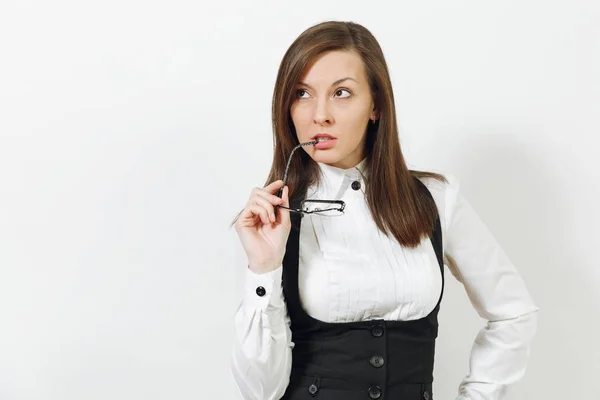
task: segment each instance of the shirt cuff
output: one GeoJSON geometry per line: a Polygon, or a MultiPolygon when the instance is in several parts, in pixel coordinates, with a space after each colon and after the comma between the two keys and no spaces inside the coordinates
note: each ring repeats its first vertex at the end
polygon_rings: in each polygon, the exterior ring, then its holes
{"type": "Polygon", "coordinates": [[[246,272],[243,299],[244,304],[261,311],[265,311],[269,309],[280,309],[285,305],[282,287],[282,274],[283,266],[281,265],[277,268],[268,272],[259,274],[247,267],[246,272]]]}

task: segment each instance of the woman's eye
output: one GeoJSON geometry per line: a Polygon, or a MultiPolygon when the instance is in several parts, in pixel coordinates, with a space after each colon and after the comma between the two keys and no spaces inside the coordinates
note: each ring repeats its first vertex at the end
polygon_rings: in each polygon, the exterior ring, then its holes
{"type": "Polygon", "coordinates": [[[350,96],[350,94],[349,90],[345,89],[339,89],[335,92],[336,96],[337,96],[341,98],[346,98],[350,96]],[[348,94],[345,96],[340,95],[344,92],[345,92],[348,94]]]}
{"type": "Polygon", "coordinates": [[[303,98],[303,94],[307,94],[307,91],[302,89],[300,89],[296,91],[296,97],[299,98],[303,98]]]}
{"type": "MultiPolygon", "coordinates": [[[[345,89],[339,89],[335,91],[335,96],[342,99],[350,97],[351,94],[349,90],[345,89]],[[343,93],[345,92],[346,94],[343,93]]],[[[296,91],[296,98],[300,99],[304,98],[308,98],[309,95],[307,91],[303,89],[299,89],[297,90],[296,91]]]]}

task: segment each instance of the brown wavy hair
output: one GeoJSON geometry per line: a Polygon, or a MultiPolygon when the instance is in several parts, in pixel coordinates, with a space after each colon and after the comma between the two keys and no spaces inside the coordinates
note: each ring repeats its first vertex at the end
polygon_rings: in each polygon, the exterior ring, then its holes
{"type": "MultiPolygon", "coordinates": [[[[366,159],[364,168],[365,192],[369,210],[379,230],[387,236],[391,233],[402,246],[416,248],[422,239],[432,233],[437,213],[436,203],[419,188],[415,178],[431,178],[444,182],[448,182],[443,175],[432,172],[408,170],[400,146],[393,92],[387,64],[379,44],[370,31],[361,25],[353,22],[327,21],[312,26],[300,34],[287,50],[280,64],[272,98],[272,122],[274,149],[272,165],[264,186],[282,178],[289,154],[299,143],[290,112],[291,105],[295,98],[295,89],[306,67],[322,54],[332,51],[355,51],[362,59],[375,105],[379,117],[376,122],[366,124],[367,136],[363,155],[366,159]]],[[[298,148],[291,161],[286,181],[290,203],[296,199],[303,199],[310,185],[321,183],[320,166],[304,151],[298,148]]],[[[234,225],[241,213],[240,212],[229,226],[234,225]]]]}

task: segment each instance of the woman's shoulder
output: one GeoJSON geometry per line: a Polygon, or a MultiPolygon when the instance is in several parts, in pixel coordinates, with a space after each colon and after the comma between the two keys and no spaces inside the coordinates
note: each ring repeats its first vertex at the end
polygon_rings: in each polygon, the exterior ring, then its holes
{"type": "Polygon", "coordinates": [[[434,192],[438,195],[447,195],[452,193],[450,192],[458,192],[459,185],[459,181],[455,174],[449,172],[431,171],[411,171],[412,175],[424,184],[428,188],[430,192],[434,192]]]}
{"type": "Polygon", "coordinates": [[[442,225],[445,227],[447,226],[446,222],[450,220],[452,216],[454,207],[459,194],[460,183],[456,175],[449,172],[435,172],[411,171],[415,177],[421,181],[424,184],[431,194],[436,204],[441,220],[442,225]]]}

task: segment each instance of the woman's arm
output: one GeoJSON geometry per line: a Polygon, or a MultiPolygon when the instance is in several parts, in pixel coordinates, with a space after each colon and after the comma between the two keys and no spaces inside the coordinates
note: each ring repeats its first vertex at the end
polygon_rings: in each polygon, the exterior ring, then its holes
{"type": "Polygon", "coordinates": [[[286,391],[290,378],[293,343],[291,339],[290,321],[282,289],[282,266],[274,270],[263,274],[258,274],[247,268],[242,299],[235,316],[234,325],[234,343],[230,361],[231,371],[242,400],[279,400],[286,391]],[[265,294],[261,296],[256,292],[258,287],[265,288],[257,291],[265,294]]]}
{"type": "Polygon", "coordinates": [[[459,184],[456,178],[450,174],[445,199],[446,231],[444,247],[447,264],[451,272],[463,285],[472,304],[480,316],[489,322],[480,330],[474,342],[470,357],[470,371],[460,384],[458,400],[497,400],[503,397],[508,386],[523,378],[527,365],[531,342],[536,331],[538,307],[534,303],[522,278],[503,250],[468,202],[459,192],[459,184]]]}

